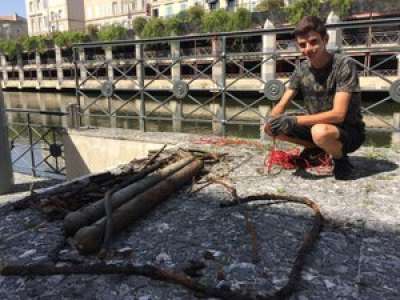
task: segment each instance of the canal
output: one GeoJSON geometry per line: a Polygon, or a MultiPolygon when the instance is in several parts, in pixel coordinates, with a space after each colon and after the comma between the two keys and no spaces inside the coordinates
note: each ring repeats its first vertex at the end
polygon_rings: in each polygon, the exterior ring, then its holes
{"type": "MultiPolygon", "coordinates": [[[[74,92],[38,92],[4,91],[4,96],[5,104],[7,109],[15,108],[19,109],[64,112],[66,112],[69,104],[78,102],[74,92]]],[[[114,126],[129,129],[139,129],[139,122],[135,114],[136,109],[134,106],[126,105],[123,110],[119,111],[113,121],[104,112],[107,105],[106,101],[99,101],[88,109],[82,119],[82,126],[103,127],[109,127],[114,126]]],[[[389,101],[384,104],[377,106],[374,110],[376,117],[366,116],[368,123],[376,128],[368,131],[368,138],[366,144],[383,147],[388,147],[391,143],[391,132],[378,120],[383,119],[390,123],[394,112],[400,112],[400,104],[393,101],[389,101]]],[[[231,124],[227,125],[227,134],[231,136],[250,138],[259,138],[259,116],[250,111],[241,113],[240,120],[247,122],[249,124],[231,124]]],[[[212,122],[208,121],[212,118],[207,110],[201,109],[197,112],[197,117],[200,121],[182,122],[182,131],[189,133],[212,134],[212,122]]],[[[173,130],[172,123],[167,117],[168,111],[162,108],[157,110],[157,114],[152,118],[146,122],[146,131],[159,131],[164,132],[173,130]]],[[[31,117],[32,123],[40,125],[51,126],[58,126],[67,127],[66,117],[62,117],[36,114],[31,117]]],[[[375,99],[382,99],[385,93],[363,93],[364,106],[372,104],[375,99]]],[[[25,117],[22,113],[15,112],[7,114],[9,123],[23,122],[25,117]]],[[[240,111],[241,107],[233,103],[227,104],[227,116],[236,114],[240,111]]],[[[194,104],[184,104],[183,110],[191,111],[197,106],[194,104]]],[[[128,92],[120,95],[119,101],[123,101],[131,96],[128,92]]],[[[146,110],[150,110],[158,104],[149,102],[146,106],[146,110]]],[[[89,102],[96,98],[96,94],[90,95],[83,100],[89,102]]],[[[249,97],[248,102],[253,101],[249,97]]]]}

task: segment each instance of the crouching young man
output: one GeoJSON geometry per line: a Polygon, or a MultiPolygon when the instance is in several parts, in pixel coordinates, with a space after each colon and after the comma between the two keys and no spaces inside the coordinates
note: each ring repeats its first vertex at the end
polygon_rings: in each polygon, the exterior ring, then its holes
{"type": "Polygon", "coordinates": [[[347,154],[359,148],[365,139],[365,132],[361,112],[361,98],[358,77],[355,64],[348,57],[328,52],[326,48],[329,37],[324,24],[318,17],[308,16],[302,19],[296,27],[294,34],[298,48],[307,59],[295,70],[290,79],[288,87],[279,102],[272,110],[264,129],[267,134],[278,139],[298,144],[305,147],[300,157],[306,158],[325,152],[332,156],[334,164],[333,173],[336,179],[341,180],[350,179],[353,167],[350,162],[347,154]],[[298,92],[301,92],[304,101],[307,114],[298,116],[284,114],[286,108],[298,92]]]}

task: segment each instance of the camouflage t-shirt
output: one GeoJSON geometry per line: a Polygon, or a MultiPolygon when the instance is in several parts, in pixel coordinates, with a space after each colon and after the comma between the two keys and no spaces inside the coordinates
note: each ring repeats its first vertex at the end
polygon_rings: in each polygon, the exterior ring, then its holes
{"type": "Polygon", "coordinates": [[[289,88],[301,92],[304,100],[306,110],[309,114],[313,114],[331,110],[333,107],[333,99],[336,92],[351,92],[352,94],[347,113],[343,124],[355,126],[363,126],[362,118],[360,109],[361,103],[361,97],[358,77],[355,63],[348,57],[338,54],[333,54],[329,63],[323,69],[317,69],[313,68],[308,60],[303,61],[300,65],[294,72],[291,77],[289,83],[289,88]]]}

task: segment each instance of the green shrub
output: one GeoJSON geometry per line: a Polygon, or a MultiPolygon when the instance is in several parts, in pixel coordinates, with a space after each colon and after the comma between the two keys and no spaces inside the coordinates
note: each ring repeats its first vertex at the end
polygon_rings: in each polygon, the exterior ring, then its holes
{"type": "Polygon", "coordinates": [[[85,41],[89,38],[84,33],[80,32],[60,32],[55,34],[54,38],[54,42],[57,46],[62,47],[66,47],[64,48],[71,47],[75,43],[80,43],[85,41]]]}
{"type": "Polygon", "coordinates": [[[167,27],[165,22],[163,19],[152,17],[146,24],[143,30],[143,34],[142,34],[144,38],[151,38],[162,37],[167,36],[168,32],[167,31],[167,27]]]}
{"type": "Polygon", "coordinates": [[[302,18],[304,16],[320,16],[321,2],[321,0],[297,0],[287,7],[286,10],[288,15],[288,19],[291,24],[295,24],[299,22],[302,18]]]}
{"type": "Polygon", "coordinates": [[[100,29],[97,35],[99,40],[102,41],[106,41],[121,40],[126,39],[128,34],[127,29],[120,25],[112,25],[108,26],[105,26],[100,29]]]}
{"type": "Polygon", "coordinates": [[[138,35],[140,37],[142,36],[143,32],[144,29],[147,23],[147,22],[146,18],[142,17],[136,17],[133,21],[132,26],[133,24],[133,29],[136,35],[138,35]]]}
{"type": "Polygon", "coordinates": [[[232,23],[231,18],[231,14],[226,11],[222,9],[220,9],[212,12],[203,16],[202,21],[203,26],[203,30],[206,32],[223,32],[230,31],[231,29],[232,23]]]}
{"type": "Polygon", "coordinates": [[[44,53],[47,49],[48,47],[48,43],[52,41],[50,37],[42,36],[33,36],[29,37],[27,36],[20,39],[21,48],[24,52],[25,51],[31,52],[36,51],[40,53],[44,53]]]}
{"type": "Polygon", "coordinates": [[[1,41],[0,42],[0,51],[6,55],[7,55],[9,60],[15,59],[17,55],[21,50],[21,45],[15,40],[3,40],[1,41]]]}
{"type": "Polygon", "coordinates": [[[251,28],[252,23],[251,14],[247,9],[243,8],[238,8],[237,11],[231,14],[230,21],[231,21],[230,30],[235,30],[233,31],[239,30],[243,30],[251,28]]]}

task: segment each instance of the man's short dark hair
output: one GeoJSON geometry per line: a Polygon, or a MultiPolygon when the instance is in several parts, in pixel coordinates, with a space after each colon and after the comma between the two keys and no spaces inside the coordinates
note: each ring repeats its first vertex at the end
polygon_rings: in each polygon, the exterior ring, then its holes
{"type": "Polygon", "coordinates": [[[325,23],[319,18],[315,16],[304,16],[299,22],[296,27],[294,31],[294,37],[303,36],[312,31],[319,33],[321,37],[325,37],[327,33],[325,23]]]}

